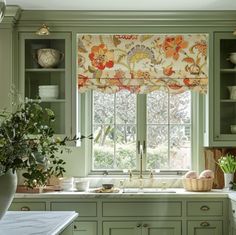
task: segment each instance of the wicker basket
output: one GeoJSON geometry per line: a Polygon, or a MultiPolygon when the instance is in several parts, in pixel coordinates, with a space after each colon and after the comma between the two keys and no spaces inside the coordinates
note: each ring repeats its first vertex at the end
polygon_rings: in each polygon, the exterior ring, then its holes
{"type": "Polygon", "coordinates": [[[207,179],[198,179],[184,178],[183,180],[182,178],[183,185],[185,189],[185,190],[189,191],[193,191],[202,192],[211,191],[213,183],[213,178],[207,179]]]}

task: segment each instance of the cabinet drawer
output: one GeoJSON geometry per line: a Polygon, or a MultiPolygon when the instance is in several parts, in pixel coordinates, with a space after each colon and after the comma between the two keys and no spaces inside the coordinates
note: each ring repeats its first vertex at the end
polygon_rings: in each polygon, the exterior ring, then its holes
{"type": "Polygon", "coordinates": [[[187,202],[187,216],[222,216],[223,214],[223,202],[219,201],[213,202],[205,201],[207,202],[187,202]]]}
{"type": "Polygon", "coordinates": [[[78,214],[79,212],[79,217],[93,217],[97,216],[97,207],[96,202],[52,202],[51,205],[51,210],[54,211],[76,211],[78,214]]]}
{"type": "Polygon", "coordinates": [[[136,217],[143,216],[141,217],[150,216],[152,217],[157,216],[161,216],[170,217],[181,216],[181,209],[182,205],[181,202],[104,202],[103,205],[103,216],[122,216],[126,217],[129,216],[136,217]]]}
{"type": "Polygon", "coordinates": [[[12,211],[45,211],[46,209],[46,204],[43,202],[13,202],[10,207],[9,210],[12,211]]]}

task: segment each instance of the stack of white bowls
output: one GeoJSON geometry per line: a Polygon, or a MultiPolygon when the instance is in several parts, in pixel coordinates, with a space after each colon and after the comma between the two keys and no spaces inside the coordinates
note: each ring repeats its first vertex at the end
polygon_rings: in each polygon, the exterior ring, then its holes
{"type": "Polygon", "coordinates": [[[73,177],[70,177],[66,178],[60,178],[60,186],[63,191],[73,191],[74,189],[74,179],[73,177]]]}
{"type": "Polygon", "coordinates": [[[75,178],[74,181],[74,185],[76,190],[79,191],[88,191],[89,189],[89,180],[85,178],[75,178]]]}
{"type": "Polygon", "coordinates": [[[58,85],[40,85],[39,88],[39,97],[42,99],[57,99],[59,94],[59,89],[58,85]]]}

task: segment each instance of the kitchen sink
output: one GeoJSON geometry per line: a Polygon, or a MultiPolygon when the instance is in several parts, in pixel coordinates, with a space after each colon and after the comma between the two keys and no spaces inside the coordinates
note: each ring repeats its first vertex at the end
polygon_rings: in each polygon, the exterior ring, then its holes
{"type": "Polygon", "coordinates": [[[158,193],[176,193],[176,191],[172,189],[166,189],[150,188],[124,188],[123,191],[123,193],[155,193],[153,194],[158,193]]]}

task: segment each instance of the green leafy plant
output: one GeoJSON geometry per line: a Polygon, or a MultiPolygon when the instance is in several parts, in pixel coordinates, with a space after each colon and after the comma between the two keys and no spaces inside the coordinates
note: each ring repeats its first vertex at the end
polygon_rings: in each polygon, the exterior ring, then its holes
{"type": "Polygon", "coordinates": [[[235,156],[228,153],[229,154],[224,155],[219,158],[217,163],[220,167],[223,172],[226,173],[234,173],[236,170],[236,158],[235,156]]]}
{"type": "MultiPolygon", "coordinates": [[[[1,114],[0,133],[0,173],[4,174],[9,170],[15,171],[21,169],[24,171],[23,175],[25,178],[25,183],[28,187],[32,188],[36,186],[43,186],[47,184],[48,179],[52,176],[61,177],[65,172],[65,161],[57,156],[70,149],[65,148],[67,141],[77,141],[75,140],[86,138],[84,135],[79,138],[74,137],[70,139],[66,137],[63,139],[56,138],[54,135],[54,131],[51,126],[52,122],[55,120],[55,116],[52,110],[42,107],[38,101],[27,100],[19,106],[16,111],[12,113],[8,113],[5,111],[1,114]]],[[[92,138],[90,135],[88,138],[92,138]]]]}

